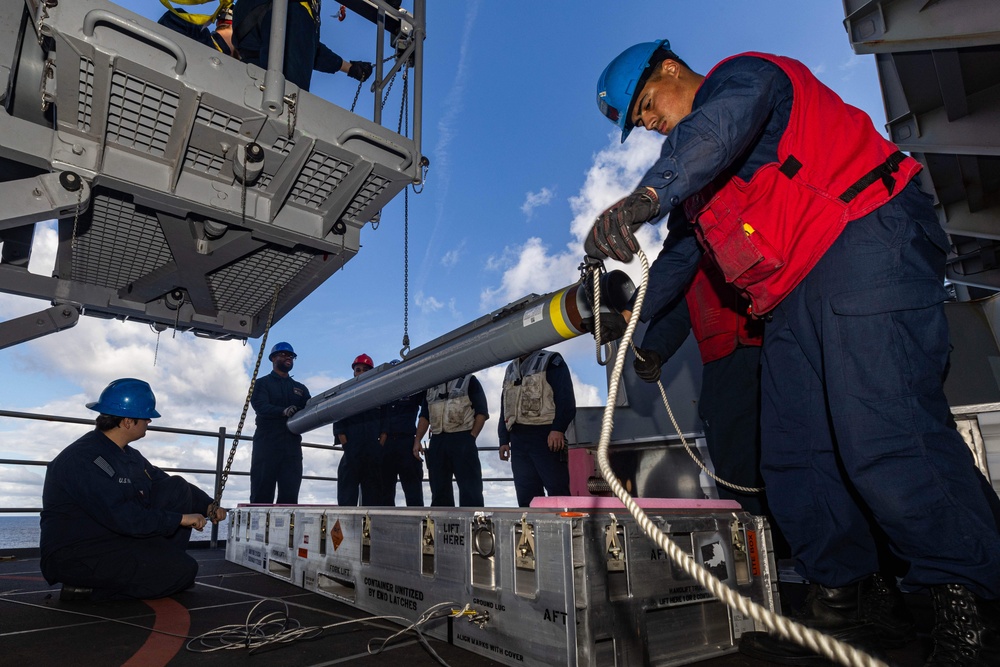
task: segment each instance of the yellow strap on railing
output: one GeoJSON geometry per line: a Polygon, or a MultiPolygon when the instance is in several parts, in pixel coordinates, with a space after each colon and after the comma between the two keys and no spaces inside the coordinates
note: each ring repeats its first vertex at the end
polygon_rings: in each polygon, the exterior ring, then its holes
{"type": "Polygon", "coordinates": [[[161,4],[169,11],[179,18],[192,24],[200,26],[205,26],[215,22],[218,16],[233,4],[233,0],[160,0],[161,4]],[[172,4],[192,6],[217,2],[216,1],[220,2],[218,8],[211,14],[196,14],[184,12],[178,12],[172,4]]]}

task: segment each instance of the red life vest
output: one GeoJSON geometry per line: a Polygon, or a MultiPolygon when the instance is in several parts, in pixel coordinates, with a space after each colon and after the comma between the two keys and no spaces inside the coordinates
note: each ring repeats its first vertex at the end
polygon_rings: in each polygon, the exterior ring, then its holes
{"type": "Polygon", "coordinates": [[[726,279],[749,297],[755,316],[770,311],[806,276],[850,222],[872,212],[897,195],[922,167],[877,133],[867,114],[843,102],[831,89],[820,83],[802,63],[786,57],[760,53],[742,54],[765,59],[779,66],[792,81],[793,101],[789,120],[778,147],[778,161],[761,166],[748,182],[727,174],[684,202],[685,210],[706,253],[716,262],[726,279]]]}
{"type": "Polygon", "coordinates": [[[761,346],[763,338],[763,321],[749,316],[747,310],[750,303],[726,282],[719,270],[706,255],[686,292],[686,299],[689,310],[692,328],[704,365],[729,355],[739,346],[761,346]]]}

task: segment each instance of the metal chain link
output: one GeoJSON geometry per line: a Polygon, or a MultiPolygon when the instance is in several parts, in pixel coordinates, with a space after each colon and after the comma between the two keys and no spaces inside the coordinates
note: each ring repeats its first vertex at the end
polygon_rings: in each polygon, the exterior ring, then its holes
{"type": "MultiPolygon", "coordinates": [[[[297,93],[290,93],[284,100],[288,107],[287,126],[287,138],[292,140],[297,122],[297,93]]],[[[244,176],[245,174],[245,166],[244,168],[244,176]]]]}
{"type": "MultiPolygon", "coordinates": [[[[410,348],[410,342],[408,334],[408,273],[409,221],[408,214],[409,196],[409,184],[404,190],[404,323],[404,327],[400,357],[405,360],[410,348]]],[[[408,136],[408,80],[407,73],[409,68],[404,66],[402,98],[397,133],[403,136],[408,136]],[[404,117],[406,122],[405,133],[403,129],[404,117]]]]}
{"type": "Polygon", "coordinates": [[[83,187],[78,190],[78,195],[74,215],[71,240],[71,250],[74,254],[76,250],[77,232],[80,213],[80,208],[82,203],[83,187]]]}
{"type": "Polygon", "coordinates": [[[221,500],[228,478],[245,422],[259,369],[262,360],[280,291],[280,286],[275,284],[274,295],[263,335],[261,340],[261,344],[240,418],[227,461],[220,478],[220,484],[215,498],[209,512],[210,518],[214,517],[215,510],[221,506],[221,500]]]}
{"type": "Polygon", "coordinates": [[[359,80],[357,87],[352,104],[350,109],[351,113],[354,113],[356,105],[358,101],[362,87],[364,82],[359,80]]]}
{"type": "Polygon", "coordinates": [[[409,229],[408,214],[408,199],[409,185],[404,191],[404,315],[402,345],[400,352],[400,358],[404,361],[410,350],[410,342],[408,334],[408,273],[409,269],[408,262],[409,229]]]}

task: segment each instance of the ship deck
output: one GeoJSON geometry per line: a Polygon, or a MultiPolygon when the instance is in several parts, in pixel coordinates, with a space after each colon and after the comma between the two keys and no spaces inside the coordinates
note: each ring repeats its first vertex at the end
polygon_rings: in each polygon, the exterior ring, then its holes
{"type": "MultiPolygon", "coordinates": [[[[438,665],[459,667],[501,664],[431,637],[422,641],[413,631],[402,634],[383,646],[383,641],[404,628],[388,619],[371,617],[348,605],[226,561],[224,548],[192,548],[190,552],[199,562],[200,569],[195,588],[164,600],[112,602],[59,601],[59,585],[49,586],[40,574],[37,549],[9,549],[0,555],[0,641],[6,665],[58,664],[61,660],[79,666],[180,667],[207,667],[291,665],[314,667],[337,665],[384,665],[405,660],[407,667],[438,665]],[[305,637],[286,643],[272,643],[253,650],[246,648],[244,627],[271,620],[270,631],[301,626],[305,637]],[[217,650],[221,642],[195,639],[225,626],[233,626],[228,650],[217,650]]],[[[760,667],[766,663],[733,653],[695,663],[707,667],[760,667]]],[[[893,664],[903,666],[922,664],[926,641],[891,654],[893,664]]],[[[922,596],[907,596],[921,627],[926,630],[930,610],[922,596]]],[[[794,596],[796,584],[785,585],[794,596]]]]}

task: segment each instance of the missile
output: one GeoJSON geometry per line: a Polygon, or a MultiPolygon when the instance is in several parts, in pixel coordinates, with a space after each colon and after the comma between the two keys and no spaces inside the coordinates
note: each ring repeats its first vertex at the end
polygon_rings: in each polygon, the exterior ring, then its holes
{"type": "MultiPolygon", "coordinates": [[[[383,364],[314,397],[286,422],[290,431],[300,434],[426,389],[466,374],[485,369],[593,330],[593,305],[585,278],[579,282],[543,296],[529,295],[410,351],[403,360],[383,364]]],[[[634,291],[634,284],[623,271],[612,271],[601,276],[601,321],[604,343],[619,337],[624,330],[624,320],[620,314],[634,291]]]]}

